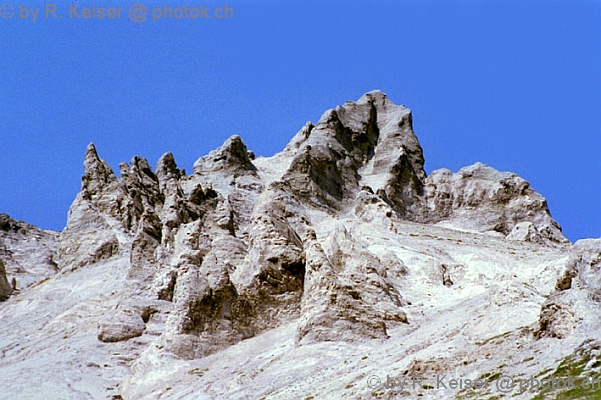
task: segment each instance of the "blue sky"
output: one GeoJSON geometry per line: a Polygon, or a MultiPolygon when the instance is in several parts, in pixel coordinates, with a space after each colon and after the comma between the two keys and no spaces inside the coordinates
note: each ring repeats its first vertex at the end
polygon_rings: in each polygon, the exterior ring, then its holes
{"type": "MultiPolygon", "coordinates": [[[[501,170],[516,172],[547,198],[551,212],[570,240],[601,236],[601,1],[424,1],[202,1],[209,15],[226,3],[233,11],[233,18],[163,19],[134,23],[127,16],[132,2],[99,1],[55,2],[60,18],[44,18],[44,1],[3,2],[13,5],[13,18],[0,18],[0,211],[44,228],[63,230],[69,206],[79,190],[85,146],[94,141],[100,154],[116,171],[119,163],[141,154],[154,166],[162,153],[172,150],[179,166],[191,171],[194,160],[220,145],[230,134],[238,134],[257,155],[271,155],[281,150],[308,119],[315,122],[324,111],[376,88],[385,92],[393,101],[413,109],[414,127],[425,153],[427,172],[444,167],[454,170],[480,161],[501,170]],[[120,5],[124,10],[120,19],[69,19],[69,5],[108,7],[120,5]],[[19,6],[42,9],[36,21],[20,17],[19,6]]],[[[148,8],[198,6],[199,2],[172,0],[142,2],[148,8]]]]}

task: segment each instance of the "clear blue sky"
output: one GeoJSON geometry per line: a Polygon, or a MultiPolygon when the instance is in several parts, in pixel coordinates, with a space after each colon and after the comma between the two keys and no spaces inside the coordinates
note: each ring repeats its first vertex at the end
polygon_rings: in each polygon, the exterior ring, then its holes
{"type": "MultiPolygon", "coordinates": [[[[119,2],[124,9],[120,19],[69,19],[69,5],[108,7],[120,4],[114,1],[55,2],[61,18],[43,17],[45,2],[3,0],[14,6],[13,18],[0,18],[0,211],[45,228],[60,230],[64,227],[69,206],[79,190],[85,146],[94,141],[101,156],[116,170],[119,163],[141,154],[154,166],[162,153],[172,150],[179,165],[190,171],[194,160],[220,145],[230,134],[238,134],[257,155],[271,155],[280,150],[308,119],[315,122],[325,110],[377,88],[414,111],[414,127],[425,152],[427,172],[443,167],[456,171],[479,160],[500,170],[516,172],[547,198],[552,213],[570,240],[601,236],[601,1],[426,1],[268,1],[204,0],[208,16],[225,3],[235,11],[232,19],[172,19],[132,23],[127,14],[132,2],[119,2]],[[19,5],[42,8],[36,21],[19,18],[19,5]]],[[[150,8],[165,4],[173,8],[202,3],[183,0],[140,2],[150,8]]]]}

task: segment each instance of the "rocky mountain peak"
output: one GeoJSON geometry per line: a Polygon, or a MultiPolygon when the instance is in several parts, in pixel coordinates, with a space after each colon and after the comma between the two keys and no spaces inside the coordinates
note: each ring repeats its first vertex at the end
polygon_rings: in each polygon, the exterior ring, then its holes
{"type": "Polygon", "coordinates": [[[156,175],[159,181],[164,181],[172,179],[178,179],[185,175],[185,171],[178,168],[173,155],[171,152],[167,152],[160,157],[157,163],[156,175]]]}
{"type": "Polygon", "coordinates": [[[231,135],[224,143],[221,147],[211,152],[206,156],[201,158],[194,163],[194,172],[198,174],[213,173],[220,171],[225,172],[237,172],[254,171],[255,168],[251,161],[249,151],[239,135],[231,135]]]}
{"type": "MultiPolygon", "coordinates": [[[[598,300],[599,280],[594,277],[599,265],[601,250],[596,240],[571,246],[550,214],[545,199],[519,176],[478,163],[455,172],[444,169],[425,174],[423,150],[413,130],[411,109],[394,104],[382,91],[373,91],[325,112],[316,123],[307,122],[281,152],[271,157],[255,157],[237,134],[195,162],[192,175],[179,168],[172,153],[164,153],[154,170],[145,158],[136,156],[121,165],[119,178],[100,157],[92,143],[85,152],[82,188],[69,210],[67,226],[59,235],[22,226],[50,251],[30,253],[30,236],[18,238],[15,220],[0,214],[0,255],[7,273],[0,268],[0,315],[11,330],[2,332],[0,365],[16,383],[13,393],[26,394],[29,386],[19,372],[35,363],[49,367],[38,372],[60,398],[82,398],[84,392],[119,398],[194,398],[204,390],[207,398],[294,398],[311,396],[315,381],[326,397],[371,397],[370,388],[343,382],[335,375],[364,374],[367,357],[380,367],[424,373],[429,368],[445,371],[502,364],[496,355],[511,352],[516,340],[534,354],[548,354],[548,339],[586,337],[579,315],[598,300]],[[217,379],[226,364],[238,383],[230,385],[217,379]],[[15,293],[10,284],[12,276],[26,282],[21,268],[33,277],[15,293]],[[53,272],[34,269],[43,253],[53,272]],[[56,340],[75,350],[56,355],[56,340]],[[291,376],[300,391],[281,381],[282,375],[291,376]],[[502,334],[511,336],[511,346],[495,338],[502,334]],[[69,374],[88,364],[86,375],[69,374]],[[250,376],[266,385],[245,385],[250,376]],[[23,347],[10,347],[6,342],[23,340],[23,347]],[[329,380],[304,378],[325,373],[329,380]],[[18,316],[28,312],[28,323],[18,316]]],[[[536,364],[548,369],[550,356],[536,364]]]]}
{"type": "Polygon", "coordinates": [[[375,191],[399,213],[408,216],[419,213],[419,198],[426,175],[423,169],[424,160],[422,149],[412,129],[411,111],[405,107],[392,104],[382,92],[374,91],[365,95],[357,102],[349,102],[325,112],[315,126],[309,122],[294,138],[284,151],[293,158],[283,180],[296,189],[296,193],[336,209],[342,206],[341,201],[354,200],[361,186],[368,186],[375,191]]]}
{"type": "Polygon", "coordinates": [[[85,195],[90,197],[99,193],[107,186],[117,181],[117,179],[111,168],[102,160],[99,157],[95,145],[91,142],[87,147],[84,159],[84,174],[82,177],[82,191],[85,195]]]}

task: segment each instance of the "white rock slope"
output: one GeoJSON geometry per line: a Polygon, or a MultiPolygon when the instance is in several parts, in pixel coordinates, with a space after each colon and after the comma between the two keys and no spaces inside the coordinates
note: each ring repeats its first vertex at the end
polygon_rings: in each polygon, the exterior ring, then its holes
{"type": "MultiPolygon", "coordinates": [[[[500,375],[548,377],[586,361],[581,373],[595,374],[601,363],[594,361],[601,350],[599,319],[601,239],[569,243],[550,214],[545,199],[519,177],[478,163],[454,173],[443,169],[426,176],[422,149],[413,131],[411,110],[393,104],[382,92],[375,91],[326,112],[316,124],[307,123],[281,153],[269,158],[255,158],[238,136],[232,136],[221,147],[196,161],[192,175],[178,168],[170,152],[161,157],[155,170],[140,156],[120,165],[119,179],[90,144],[85,154],[82,187],[70,210],[66,229],[59,235],[35,230],[35,252],[10,219],[0,219],[0,238],[11,245],[0,256],[8,270],[0,272],[0,379],[6,398],[115,399],[164,399],[415,398],[490,397],[501,394],[496,386],[500,375]],[[488,386],[476,390],[437,388],[436,375],[466,379],[482,378],[488,386]],[[15,257],[36,283],[15,293],[10,286],[11,277],[26,280],[15,267],[15,257]],[[401,387],[402,380],[422,376],[423,384],[401,387]],[[38,263],[43,253],[51,270],[38,263]]],[[[529,399],[541,393],[518,391],[510,394],[529,399]]]]}

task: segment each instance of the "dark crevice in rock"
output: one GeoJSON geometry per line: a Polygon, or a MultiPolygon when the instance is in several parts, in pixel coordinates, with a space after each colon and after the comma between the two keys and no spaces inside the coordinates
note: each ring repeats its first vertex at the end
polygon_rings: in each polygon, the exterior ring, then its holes
{"type": "Polygon", "coordinates": [[[9,283],[7,279],[5,266],[3,261],[0,258],[0,302],[8,299],[12,295],[13,291],[13,287],[9,283]]]}
{"type": "Polygon", "coordinates": [[[441,269],[442,281],[443,285],[449,287],[453,285],[454,283],[451,278],[450,275],[449,266],[445,264],[441,264],[441,269]]]}
{"type": "Polygon", "coordinates": [[[266,268],[262,270],[257,278],[260,285],[260,290],[264,293],[269,295],[278,294],[282,294],[287,292],[302,291],[304,282],[305,266],[304,260],[296,260],[289,262],[280,262],[277,257],[272,257],[269,262],[275,265],[271,268],[266,268]]]}
{"type": "Polygon", "coordinates": [[[253,309],[249,302],[244,299],[239,297],[235,289],[232,285],[228,285],[217,289],[209,289],[201,299],[194,300],[189,303],[187,316],[189,323],[182,327],[182,332],[187,333],[195,332],[198,333],[202,332],[209,333],[218,328],[221,324],[221,320],[227,320],[236,325],[246,326],[251,319],[255,316],[253,309]]]}
{"type": "Polygon", "coordinates": [[[173,271],[172,271],[170,275],[171,275],[168,285],[164,288],[159,291],[158,295],[158,299],[167,301],[172,302],[175,289],[177,282],[177,272],[173,271]]]}
{"type": "Polygon", "coordinates": [[[189,201],[193,204],[197,205],[201,205],[208,200],[212,199],[217,198],[218,194],[211,187],[203,188],[202,185],[196,185],[189,195],[189,201]]]}

